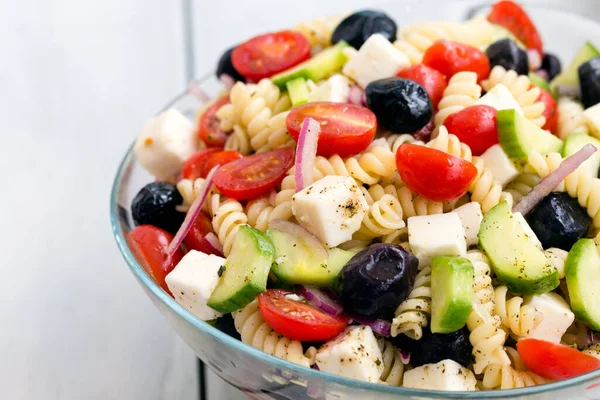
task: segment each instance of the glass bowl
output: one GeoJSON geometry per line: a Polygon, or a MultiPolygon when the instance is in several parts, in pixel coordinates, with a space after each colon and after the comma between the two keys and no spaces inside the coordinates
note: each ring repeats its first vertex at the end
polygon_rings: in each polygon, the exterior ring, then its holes
{"type": "MultiPolygon", "coordinates": [[[[131,202],[138,190],[153,178],[136,163],[130,146],[118,170],[111,195],[110,206],[112,227],[117,244],[132,272],[148,296],[167,318],[175,330],[206,365],[224,380],[251,398],[258,399],[393,399],[433,399],[448,398],[489,399],[497,398],[526,399],[600,399],[600,370],[572,379],[535,387],[500,391],[472,392],[448,392],[415,390],[363,382],[304,368],[262,352],[251,347],[198,319],[155,284],[136,260],[128,246],[125,236],[133,225],[130,207],[131,202]]],[[[585,40],[600,38],[600,26],[593,20],[600,21],[600,9],[596,0],[544,1],[524,1],[541,32],[547,47],[560,56],[563,61],[570,59],[585,40]]],[[[460,20],[488,6],[490,2],[472,1],[438,2],[420,0],[408,0],[384,3],[379,7],[393,16],[400,25],[421,20],[460,20]]],[[[174,107],[192,119],[202,103],[200,92],[212,97],[218,94],[222,89],[219,81],[211,74],[193,83],[196,90],[187,90],[168,104],[165,109],[174,107]]]]}

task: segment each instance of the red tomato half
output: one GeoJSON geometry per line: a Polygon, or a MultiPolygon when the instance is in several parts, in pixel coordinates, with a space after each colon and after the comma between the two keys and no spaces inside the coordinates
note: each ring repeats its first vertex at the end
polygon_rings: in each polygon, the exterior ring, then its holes
{"type": "Polygon", "coordinates": [[[234,67],[240,74],[249,79],[254,81],[258,81],[263,78],[269,77],[277,73],[288,69],[309,58],[311,49],[310,44],[305,36],[298,32],[290,30],[281,31],[257,36],[241,44],[234,49],[232,53],[232,63],[234,67]]]}
{"type": "Polygon", "coordinates": [[[546,122],[542,129],[551,131],[552,133],[556,133],[558,121],[558,110],[557,103],[554,98],[546,89],[540,88],[541,93],[537,101],[542,101],[545,105],[544,115],[546,118],[546,122]]]}
{"type": "Polygon", "coordinates": [[[438,71],[423,64],[418,64],[398,72],[396,76],[402,78],[408,79],[416,82],[425,88],[430,98],[434,108],[437,109],[438,104],[442,98],[447,85],[446,77],[438,71]]]}
{"type": "Polygon", "coordinates": [[[201,177],[205,177],[205,165],[209,155],[212,153],[217,153],[221,150],[217,148],[210,148],[197,151],[190,156],[183,165],[181,175],[183,179],[195,180],[201,177]]]}
{"type": "Polygon", "coordinates": [[[590,372],[600,368],[600,360],[579,351],[571,347],[563,345],[535,339],[525,339],[517,342],[517,349],[519,354],[529,369],[535,373],[541,376],[549,379],[558,380],[566,379],[590,372]]]}
{"type": "Polygon", "coordinates": [[[396,154],[396,163],[398,171],[402,179],[410,189],[427,198],[436,201],[449,201],[463,196],[472,182],[477,177],[477,169],[472,163],[441,151],[423,146],[408,144],[402,144],[396,154]]]}
{"type": "Polygon", "coordinates": [[[512,1],[503,0],[496,3],[488,16],[488,21],[502,26],[508,30],[528,48],[536,49],[543,58],[543,44],[539,33],[535,25],[526,12],[520,5],[512,1]]]}
{"type": "Polygon", "coordinates": [[[298,140],[302,124],[305,118],[310,117],[319,122],[321,129],[319,136],[317,154],[321,156],[328,157],[337,154],[341,157],[349,157],[357,154],[366,149],[374,138],[377,127],[377,120],[375,114],[367,108],[359,105],[328,102],[312,102],[293,108],[286,118],[287,130],[294,139],[298,140]]]}
{"type": "Polygon", "coordinates": [[[202,240],[208,233],[213,232],[211,220],[208,215],[203,212],[200,212],[183,241],[188,250],[196,250],[208,254],[215,254],[210,246],[207,246],[205,241],[202,240]]]}
{"type": "Polygon", "coordinates": [[[127,237],[129,245],[133,253],[137,260],[148,274],[163,290],[172,295],[165,281],[165,277],[170,273],[184,256],[183,251],[179,248],[172,258],[167,255],[167,250],[169,243],[173,240],[173,236],[169,233],[159,228],[149,225],[140,225],[133,229],[127,237]]]}
{"type": "Polygon", "coordinates": [[[306,300],[298,301],[288,298],[287,295],[295,294],[289,290],[276,289],[271,289],[258,295],[258,304],[261,315],[267,324],[274,330],[280,334],[294,340],[305,341],[325,341],[333,338],[342,332],[348,324],[350,319],[343,315],[333,316],[326,313],[309,304],[306,300]]]}
{"type": "Polygon", "coordinates": [[[198,134],[199,138],[209,147],[223,147],[227,139],[228,135],[220,129],[220,121],[217,117],[216,114],[219,108],[224,105],[229,103],[230,101],[228,96],[218,97],[210,106],[209,105],[199,119],[198,134]]]}
{"type": "Polygon", "coordinates": [[[266,194],[276,187],[283,180],[285,173],[292,167],[294,160],[294,149],[290,147],[286,147],[269,152],[256,154],[233,161],[221,167],[214,176],[214,184],[221,192],[225,196],[240,200],[249,200],[260,196],[266,194]]]}
{"type": "Polygon", "coordinates": [[[457,113],[451,115],[445,120],[444,125],[450,133],[456,135],[459,139],[470,147],[474,155],[479,156],[490,147],[498,143],[497,120],[497,109],[486,105],[476,105],[468,107],[457,113]]]}
{"type": "Polygon", "coordinates": [[[445,40],[441,40],[430,46],[424,55],[422,63],[437,70],[443,74],[449,79],[458,72],[469,71],[477,73],[479,81],[488,78],[490,71],[490,65],[489,60],[485,54],[475,47],[460,43],[445,40]]]}

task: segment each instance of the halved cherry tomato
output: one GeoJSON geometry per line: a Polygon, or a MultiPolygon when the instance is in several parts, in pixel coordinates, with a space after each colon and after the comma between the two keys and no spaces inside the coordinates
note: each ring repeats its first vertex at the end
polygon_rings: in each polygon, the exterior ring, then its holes
{"type": "Polygon", "coordinates": [[[305,36],[298,32],[290,30],[278,31],[280,32],[269,33],[255,37],[239,45],[233,50],[231,58],[234,68],[247,78],[254,81],[258,81],[263,78],[269,77],[277,73],[288,69],[309,58],[311,49],[310,44],[305,36]]]}
{"type": "Polygon", "coordinates": [[[563,345],[536,339],[525,339],[517,342],[517,349],[519,354],[524,362],[530,370],[539,375],[548,379],[559,380],[566,379],[590,372],[600,368],[600,360],[579,351],[571,347],[563,345]]]}
{"type": "Polygon", "coordinates": [[[214,153],[208,154],[206,161],[204,165],[204,172],[203,176],[206,177],[212,168],[219,165],[224,165],[235,160],[243,158],[245,156],[237,150],[227,150],[214,153]]]}
{"type": "Polygon", "coordinates": [[[396,154],[396,163],[398,171],[402,179],[410,189],[426,198],[436,201],[449,201],[463,196],[472,182],[477,177],[477,169],[472,163],[441,151],[423,146],[408,144],[402,144],[396,154]]]}
{"type": "Polygon", "coordinates": [[[222,150],[218,148],[210,148],[206,149],[200,150],[192,154],[185,162],[182,167],[181,175],[183,179],[195,180],[201,177],[205,177],[205,165],[209,155],[212,153],[217,153],[222,150]]]}
{"type": "Polygon", "coordinates": [[[196,250],[208,254],[220,255],[215,253],[211,247],[207,245],[203,239],[208,233],[213,232],[212,224],[210,217],[203,212],[200,212],[183,241],[188,250],[196,250]]]}
{"type": "Polygon", "coordinates": [[[490,65],[489,60],[483,52],[475,47],[460,43],[445,40],[441,40],[430,46],[423,56],[423,64],[433,68],[445,75],[449,79],[458,72],[469,71],[477,73],[479,81],[488,78],[490,71],[490,65]]]}
{"type": "Polygon", "coordinates": [[[220,107],[231,102],[230,101],[228,96],[223,96],[218,98],[210,105],[206,109],[200,118],[198,128],[198,137],[209,147],[223,147],[227,139],[228,135],[220,129],[220,121],[217,117],[216,114],[220,107]]]}
{"type": "Polygon", "coordinates": [[[337,154],[341,157],[349,157],[357,154],[366,149],[374,138],[377,127],[377,120],[375,114],[367,108],[359,105],[328,102],[312,102],[293,108],[286,118],[286,125],[289,133],[296,141],[298,139],[302,124],[305,118],[310,117],[319,122],[321,129],[319,136],[317,154],[321,156],[328,157],[337,154]]]}
{"type": "Polygon", "coordinates": [[[249,200],[260,196],[266,194],[276,187],[283,179],[286,172],[290,169],[293,164],[294,158],[294,149],[290,147],[286,147],[269,152],[255,154],[250,156],[235,160],[221,167],[214,176],[214,184],[221,192],[225,196],[240,200],[249,200]]]}
{"type": "Polygon", "coordinates": [[[434,107],[437,109],[438,104],[442,98],[445,89],[447,85],[446,77],[438,71],[423,64],[419,64],[400,71],[395,75],[398,77],[408,79],[416,82],[425,88],[429,96],[434,107]]]}
{"type": "Polygon", "coordinates": [[[165,281],[165,277],[170,273],[184,256],[183,251],[179,248],[171,258],[167,254],[167,250],[169,243],[173,240],[173,236],[169,233],[161,229],[151,225],[141,225],[136,227],[127,235],[127,239],[132,252],[137,260],[148,274],[163,290],[172,295],[165,281]]]}
{"type": "Polygon", "coordinates": [[[497,120],[497,109],[486,105],[476,105],[468,107],[457,113],[451,115],[445,120],[444,125],[450,133],[456,135],[459,139],[470,147],[474,155],[480,155],[493,145],[498,143],[497,120]]]}
{"type": "Polygon", "coordinates": [[[543,44],[539,33],[535,25],[526,12],[520,5],[512,1],[503,0],[498,2],[493,6],[487,19],[494,24],[501,25],[509,31],[528,48],[536,49],[543,58],[543,44]]]}
{"type": "Polygon", "coordinates": [[[325,341],[333,338],[342,332],[351,320],[345,315],[332,316],[311,305],[306,300],[298,301],[290,298],[287,296],[295,294],[291,291],[280,289],[271,289],[258,295],[258,303],[260,312],[267,325],[280,334],[294,340],[305,341],[325,341]]]}
{"type": "Polygon", "coordinates": [[[554,133],[556,132],[558,121],[558,110],[557,103],[554,98],[546,89],[540,88],[541,93],[539,97],[538,96],[538,101],[542,101],[545,105],[544,115],[546,118],[546,122],[542,129],[548,130],[554,133]]]}

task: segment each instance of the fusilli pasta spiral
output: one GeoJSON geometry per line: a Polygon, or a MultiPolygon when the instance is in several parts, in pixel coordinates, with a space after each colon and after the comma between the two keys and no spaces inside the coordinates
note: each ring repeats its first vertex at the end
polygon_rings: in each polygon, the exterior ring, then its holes
{"type": "Polygon", "coordinates": [[[494,301],[494,289],[491,276],[491,269],[488,258],[486,256],[481,250],[472,250],[467,252],[466,258],[471,262],[474,268],[474,282],[473,286],[474,292],[474,301],[480,304],[489,315],[493,314],[495,306],[494,301]]]}
{"type": "Polygon", "coordinates": [[[496,364],[488,366],[485,370],[482,381],[482,386],[486,389],[506,389],[521,388],[543,384],[549,381],[528,370],[515,349],[506,346],[505,350],[510,356],[514,365],[500,365],[496,364]]]}
{"type": "Polygon", "coordinates": [[[506,191],[512,196],[514,202],[517,203],[527,194],[539,183],[540,179],[538,175],[533,173],[522,173],[506,187],[506,191]]]}
{"type": "Polygon", "coordinates": [[[462,110],[467,107],[474,105],[477,100],[481,97],[481,87],[477,83],[477,74],[473,72],[460,72],[451,77],[444,92],[443,97],[438,106],[438,110],[434,120],[436,127],[443,124],[447,117],[462,110]]]}
{"type": "Polygon", "coordinates": [[[256,148],[262,143],[262,147],[258,148],[257,153],[269,151],[286,146],[295,147],[295,142],[287,131],[286,120],[289,111],[285,111],[275,115],[269,119],[266,129],[254,138],[253,139],[254,143],[252,147],[256,148]]]}
{"type": "Polygon", "coordinates": [[[400,146],[405,143],[409,143],[413,144],[424,145],[424,143],[415,139],[413,135],[407,134],[390,134],[385,138],[392,152],[395,154],[400,146]]]}
{"type": "Polygon", "coordinates": [[[514,296],[510,297],[506,286],[499,286],[494,289],[495,312],[501,318],[503,326],[510,330],[511,333],[517,337],[524,336],[528,334],[542,322],[543,314],[536,310],[535,306],[527,305],[523,305],[523,298],[519,296],[514,296]]]}
{"type": "Polygon", "coordinates": [[[443,39],[452,40],[455,36],[453,29],[456,24],[453,23],[431,22],[411,25],[407,26],[400,30],[400,37],[393,44],[407,56],[412,65],[421,64],[423,56],[427,49],[437,41],[443,39]]]}
{"type": "Polygon", "coordinates": [[[391,344],[393,343],[381,338],[377,342],[382,353],[384,369],[380,377],[381,381],[389,385],[397,386],[401,386],[403,382],[403,375],[405,370],[405,366],[402,362],[400,352],[391,344]]]}
{"type": "Polygon", "coordinates": [[[572,134],[580,132],[585,133],[589,133],[586,118],[583,113],[584,109],[580,103],[567,97],[561,97],[558,101],[558,114],[557,135],[563,140],[572,134]]]}
{"type": "Polygon", "coordinates": [[[512,208],[513,200],[509,192],[502,192],[502,185],[494,179],[493,175],[490,169],[485,167],[483,159],[479,158],[475,158],[473,161],[478,172],[477,176],[470,186],[469,191],[471,194],[471,200],[480,204],[484,214],[486,213],[496,205],[502,201],[507,201],[512,208]]]}
{"type": "Polygon", "coordinates": [[[407,299],[400,304],[395,312],[395,316],[392,322],[391,334],[395,337],[399,334],[404,333],[409,337],[417,340],[422,337],[422,328],[429,324],[429,318],[431,311],[431,268],[428,266],[419,266],[419,273],[417,274],[413,288],[407,299]]]}
{"type": "Polygon", "coordinates": [[[457,136],[449,133],[445,126],[440,126],[439,128],[438,135],[427,143],[426,146],[434,149],[439,150],[463,159],[470,162],[473,159],[471,150],[469,146],[461,142],[457,136]]]}
{"type": "Polygon", "coordinates": [[[224,256],[228,256],[231,250],[235,236],[240,225],[246,224],[248,220],[241,204],[236,199],[226,199],[222,202],[219,193],[210,197],[210,210],[212,214],[212,222],[213,228],[219,240],[223,247],[224,256]]]}
{"type": "Polygon", "coordinates": [[[506,333],[501,327],[501,317],[492,315],[488,312],[484,306],[478,303],[473,303],[473,310],[470,315],[467,322],[467,326],[471,333],[469,339],[473,347],[473,353],[475,361],[473,365],[474,372],[478,374],[495,365],[497,366],[510,365],[510,360],[503,347],[506,339],[506,333]]]}
{"type": "Polygon", "coordinates": [[[315,18],[308,22],[297,23],[294,29],[304,35],[308,40],[311,46],[321,48],[327,47],[331,45],[331,37],[335,29],[339,24],[349,13],[343,13],[336,15],[329,16],[322,18],[315,18]]]}
{"type": "Polygon", "coordinates": [[[558,272],[559,278],[562,279],[565,277],[565,267],[566,261],[568,254],[568,252],[562,249],[553,247],[545,250],[544,253],[550,262],[552,266],[554,266],[558,272]]]}
{"type": "Polygon", "coordinates": [[[229,135],[226,141],[224,148],[226,150],[236,150],[245,155],[247,155],[250,153],[251,149],[249,138],[245,130],[238,124],[234,124],[232,128],[233,132],[229,135]]]}
{"type": "Polygon", "coordinates": [[[388,235],[405,226],[403,219],[403,212],[399,200],[394,196],[389,194],[385,194],[371,204],[367,213],[366,213],[359,230],[356,234],[356,238],[376,238],[384,235],[388,235]]]}

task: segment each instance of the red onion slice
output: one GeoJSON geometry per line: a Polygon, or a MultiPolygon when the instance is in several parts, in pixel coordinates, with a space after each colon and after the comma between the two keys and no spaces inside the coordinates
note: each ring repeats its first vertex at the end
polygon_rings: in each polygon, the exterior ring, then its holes
{"type": "Polygon", "coordinates": [[[350,87],[348,94],[348,103],[349,103],[357,105],[362,105],[362,96],[364,92],[363,91],[359,86],[354,85],[350,87]]]}
{"type": "Polygon", "coordinates": [[[210,249],[212,254],[222,257],[224,256],[223,253],[223,248],[215,233],[211,232],[209,232],[202,240],[203,243],[210,249]]]}
{"type": "Polygon", "coordinates": [[[191,81],[188,85],[188,92],[194,96],[202,103],[207,103],[212,100],[211,96],[208,95],[200,86],[196,81],[191,81]]]}
{"type": "Polygon", "coordinates": [[[557,95],[560,97],[565,96],[577,99],[581,97],[581,90],[580,85],[563,84],[559,84],[556,88],[557,95]]]}
{"type": "Polygon", "coordinates": [[[368,326],[376,333],[384,337],[390,337],[391,333],[391,323],[387,321],[379,319],[375,319],[356,315],[351,315],[352,319],[362,325],[368,326]]]}
{"type": "Polygon", "coordinates": [[[527,49],[527,51],[529,66],[530,70],[535,71],[539,69],[541,67],[542,63],[542,57],[538,51],[539,50],[533,49],[527,49]]]}
{"type": "Polygon", "coordinates": [[[547,71],[543,69],[538,69],[540,70],[535,71],[536,76],[537,75],[546,81],[550,80],[549,79],[549,75],[547,71]]]}
{"type": "Polygon", "coordinates": [[[343,311],[343,307],[338,303],[330,296],[321,290],[315,287],[310,286],[306,286],[300,285],[299,290],[303,297],[312,305],[328,314],[335,316],[341,314],[343,311]]]}
{"type": "Polygon", "coordinates": [[[525,216],[530,211],[545,197],[552,192],[555,188],[592,155],[597,151],[596,147],[591,144],[587,144],[573,155],[563,160],[559,167],[554,171],[544,178],[517,204],[512,208],[514,213],[518,212],[525,216]]]}
{"type": "Polygon", "coordinates": [[[305,228],[297,224],[288,221],[277,219],[275,219],[269,222],[269,229],[272,229],[289,234],[303,241],[305,244],[311,251],[316,258],[325,260],[328,258],[329,254],[328,250],[318,238],[305,228]]]}
{"type": "Polygon", "coordinates": [[[294,177],[296,185],[296,192],[300,191],[312,183],[314,162],[316,157],[318,140],[320,132],[320,126],[317,121],[309,117],[304,119],[299,135],[295,160],[295,168],[294,177]]]}
{"type": "Polygon", "coordinates": [[[167,249],[168,256],[173,256],[181,244],[191,228],[191,227],[201,211],[202,208],[208,197],[208,195],[213,184],[213,179],[215,174],[218,169],[218,166],[214,166],[207,176],[202,189],[195,199],[187,213],[183,223],[177,232],[174,238],[169,245],[167,249]]]}
{"type": "Polygon", "coordinates": [[[407,365],[410,363],[411,354],[410,353],[399,349],[400,356],[402,364],[407,365]]]}

